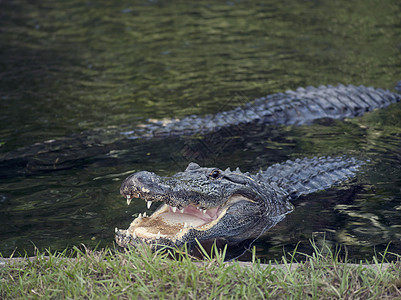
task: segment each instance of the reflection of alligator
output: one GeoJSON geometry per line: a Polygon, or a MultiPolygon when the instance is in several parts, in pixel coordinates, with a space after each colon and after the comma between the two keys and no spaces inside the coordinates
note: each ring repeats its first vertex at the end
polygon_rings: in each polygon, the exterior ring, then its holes
{"type": "Polygon", "coordinates": [[[230,242],[238,242],[243,240],[256,238],[283,219],[293,208],[289,201],[300,196],[328,188],[333,185],[352,177],[362,163],[354,158],[336,157],[338,158],[323,157],[309,159],[305,158],[274,165],[254,175],[228,170],[223,171],[216,168],[202,168],[194,163],[190,163],[186,170],[171,177],[160,177],[153,173],[142,171],[129,176],[123,183],[120,190],[121,194],[125,196],[129,205],[133,197],[146,200],[148,209],[155,202],[161,202],[165,203],[154,213],[148,217],[144,214],[135,219],[127,230],[116,230],[116,241],[121,246],[135,245],[139,242],[145,242],[149,244],[170,245],[175,245],[179,246],[185,243],[215,239],[220,239],[230,242]]]}
{"type": "MultiPolygon", "coordinates": [[[[335,87],[329,86],[299,88],[295,91],[289,91],[260,98],[241,107],[228,111],[218,113],[214,115],[198,116],[189,116],[179,120],[175,119],[149,122],[132,130],[117,127],[104,129],[86,131],[76,135],[33,145],[7,153],[0,158],[0,162],[6,163],[16,159],[19,165],[25,165],[32,170],[39,168],[46,169],[57,169],[67,167],[78,159],[86,158],[120,148],[125,146],[121,142],[127,139],[138,139],[199,134],[205,134],[225,128],[232,128],[244,124],[289,125],[299,125],[311,123],[313,120],[321,118],[341,119],[358,116],[377,108],[385,107],[392,103],[400,101],[401,95],[386,90],[369,87],[348,85],[349,86],[339,85],[335,87]]],[[[401,81],[395,88],[401,92],[401,81]]]]}

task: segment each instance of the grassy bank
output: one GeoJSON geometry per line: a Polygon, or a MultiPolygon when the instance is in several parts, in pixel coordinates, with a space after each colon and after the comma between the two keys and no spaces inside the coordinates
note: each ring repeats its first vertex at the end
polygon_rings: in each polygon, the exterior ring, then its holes
{"type": "Polygon", "coordinates": [[[73,255],[64,253],[54,254],[50,252],[39,254],[34,258],[15,261],[7,261],[0,269],[0,299],[30,298],[69,298],[80,299],[84,298],[153,299],[157,298],[190,299],[245,299],[284,298],[303,299],[307,298],[318,299],[401,299],[401,261],[399,256],[396,262],[386,263],[385,255],[374,258],[371,264],[352,264],[340,260],[338,254],[326,249],[315,248],[315,252],[311,256],[304,255],[305,261],[297,263],[293,258],[295,253],[290,253],[279,262],[264,264],[255,259],[252,263],[246,264],[238,262],[224,263],[224,253],[211,256],[202,261],[197,261],[185,254],[179,254],[173,259],[165,252],[153,252],[146,248],[137,249],[123,253],[110,250],[94,251],[75,249],[73,255]]]}

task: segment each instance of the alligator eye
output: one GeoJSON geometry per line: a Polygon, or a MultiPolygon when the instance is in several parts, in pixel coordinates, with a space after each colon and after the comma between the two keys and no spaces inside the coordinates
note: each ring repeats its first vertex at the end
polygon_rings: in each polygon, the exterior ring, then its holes
{"type": "Polygon", "coordinates": [[[210,173],[209,177],[213,178],[214,179],[218,179],[216,178],[220,177],[220,171],[218,170],[214,170],[210,173]]]}

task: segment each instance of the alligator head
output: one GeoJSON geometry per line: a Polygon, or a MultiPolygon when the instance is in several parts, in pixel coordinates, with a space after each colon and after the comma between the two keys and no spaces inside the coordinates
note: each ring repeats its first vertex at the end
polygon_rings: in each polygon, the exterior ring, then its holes
{"type": "Polygon", "coordinates": [[[222,170],[215,168],[204,168],[191,162],[185,170],[170,177],[161,177],[153,173],[144,171],[132,174],[121,184],[120,193],[126,198],[129,205],[133,198],[140,198],[146,201],[148,209],[155,201],[164,203],[152,215],[140,214],[131,224],[127,230],[116,230],[116,243],[123,247],[144,242],[151,245],[172,245],[180,246],[186,243],[193,243],[197,240],[202,241],[217,239],[234,242],[257,237],[263,232],[283,219],[285,215],[292,211],[293,207],[288,201],[288,196],[286,192],[273,183],[269,184],[265,179],[239,171],[222,170]]]}

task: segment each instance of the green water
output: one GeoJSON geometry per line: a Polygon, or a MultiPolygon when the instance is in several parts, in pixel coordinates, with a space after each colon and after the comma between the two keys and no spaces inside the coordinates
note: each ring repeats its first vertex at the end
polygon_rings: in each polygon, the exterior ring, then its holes
{"type": "MultiPolygon", "coordinates": [[[[226,110],[258,97],[303,86],[341,83],[391,88],[401,79],[401,5],[399,1],[220,1],[16,1],[0,1],[0,154],[5,155],[12,151],[51,139],[68,137],[86,130],[135,126],[148,118],[180,117],[191,114],[203,114],[226,110]]],[[[7,256],[15,249],[31,253],[34,246],[56,250],[81,244],[106,246],[112,244],[115,227],[126,228],[134,215],[146,209],[142,201],[128,207],[118,191],[120,183],[131,171],[148,170],[163,175],[175,173],[191,161],[222,168],[240,166],[241,170],[255,171],[270,164],[297,157],[327,155],[348,155],[369,157],[371,162],[355,181],[332,190],[299,199],[294,212],[256,243],[259,257],[280,257],[283,247],[293,249],[299,240],[307,252],[309,238],[325,236],[330,242],[348,246],[354,258],[370,258],[375,249],[383,249],[390,241],[393,252],[401,252],[401,107],[398,103],[385,110],[345,122],[320,122],[312,126],[275,128],[265,134],[250,136],[240,141],[235,137],[201,143],[195,140],[138,141],[115,143],[106,151],[94,151],[82,158],[70,154],[67,147],[58,154],[69,162],[63,169],[52,168],[51,158],[47,161],[34,154],[28,163],[17,162],[2,167],[0,180],[0,252],[7,256]],[[198,149],[188,154],[188,148],[198,149]]]]}

